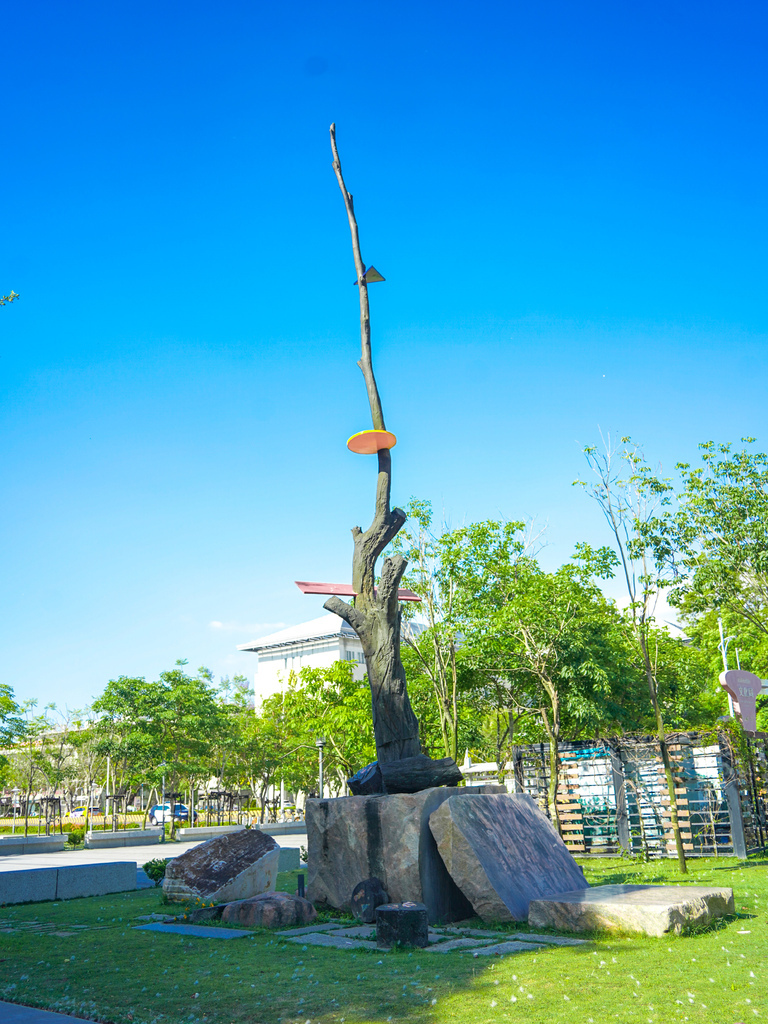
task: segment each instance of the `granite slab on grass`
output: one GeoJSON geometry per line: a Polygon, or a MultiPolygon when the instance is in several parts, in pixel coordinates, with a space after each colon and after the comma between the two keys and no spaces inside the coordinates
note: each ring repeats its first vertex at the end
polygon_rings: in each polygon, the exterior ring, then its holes
{"type": "Polygon", "coordinates": [[[507,941],[499,944],[489,945],[485,945],[475,950],[475,955],[502,955],[524,953],[547,948],[546,946],[532,943],[513,941],[507,941]]]}
{"type": "Polygon", "coordinates": [[[600,930],[637,932],[653,936],[661,936],[667,933],[680,934],[689,929],[704,927],[716,919],[735,913],[733,891],[729,888],[694,886],[606,885],[585,889],[570,891],[531,901],[529,912],[529,924],[535,927],[549,927],[562,931],[578,932],[600,930]]]}
{"type": "Polygon", "coordinates": [[[233,939],[253,936],[254,932],[236,929],[220,928],[189,924],[169,924],[158,922],[137,926],[135,930],[169,933],[170,934],[203,938],[226,939],[233,939]]]}
{"type": "Polygon", "coordinates": [[[303,945],[309,945],[343,949],[366,949],[377,950],[377,945],[375,941],[347,937],[334,933],[323,933],[317,932],[310,934],[285,936],[288,941],[303,945]]]}
{"type": "Polygon", "coordinates": [[[300,936],[308,934],[328,932],[341,929],[342,925],[334,923],[322,923],[319,924],[279,931],[275,934],[282,937],[289,937],[300,936]]]}
{"type": "Polygon", "coordinates": [[[474,949],[490,943],[493,940],[465,937],[454,938],[444,942],[434,943],[430,944],[427,948],[427,952],[436,952],[443,953],[455,950],[468,949],[474,949]]]}

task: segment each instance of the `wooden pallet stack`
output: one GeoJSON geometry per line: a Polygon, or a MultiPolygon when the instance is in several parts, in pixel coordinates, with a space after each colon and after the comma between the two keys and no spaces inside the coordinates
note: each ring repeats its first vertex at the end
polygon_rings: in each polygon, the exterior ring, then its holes
{"type": "Polygon", "coordinates": [[[566,846],[571,853],[584,853],[586,848],[585,842],[583,813],[579,796],[579,782],[578,769],[574,766],[564,765],[561,769],[559,780],[557,799],[558,815],[560,819],[561,835],[566,846]]]}

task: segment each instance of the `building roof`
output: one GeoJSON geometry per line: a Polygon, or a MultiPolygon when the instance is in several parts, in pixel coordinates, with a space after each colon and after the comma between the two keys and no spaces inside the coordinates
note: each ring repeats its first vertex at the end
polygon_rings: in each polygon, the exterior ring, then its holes
{"type": "Polygon", "coordinates": [[[329,613],[318,618],[289,627],[249,643],[238,645],[238,650],[257,652],[267,649],[293,645],[300,642],[340,638],[357,638],[357,634],[347,623],[334,613],[329,613]]]}

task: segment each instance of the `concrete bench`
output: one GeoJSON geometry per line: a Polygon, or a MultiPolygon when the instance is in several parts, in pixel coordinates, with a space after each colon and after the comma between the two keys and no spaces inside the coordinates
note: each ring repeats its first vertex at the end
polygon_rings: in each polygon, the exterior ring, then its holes
{"type": "Polygon", "coordinates": [[[20,855],[32,853],[48,853],[59,852],[63,850],[67,841],[67,835],[30,835],[17,834],[0,836],[0,855],[20,855]]]}
{"type": "Polygon", "coordinates": [[[137,888],[137,866],[135,861],[77,865],[55,868],[35,868],[5,871],[0,871],[0,905],[51,900],[60,900],[134,890],[137,888]]]}
{"type": "Polygon", "coordinates": [[[246,827],[243,825],[230,825],[226,826],[212,826],[188,827],[178,829],[176,833],[177,837],[181,840],[206,840],[214,837],[239,831],[246,827]]]}
{"type": "Polygon", "coordinates": [[[131,829],[115,831],[96,831],[88,832],[85,837],[85,846],[89,849],[98,849],[124,847],[130,847],[138,845],[151,845],[160,843],[162,827],[157,827],[143,830],[139,829],[131,829]]]}

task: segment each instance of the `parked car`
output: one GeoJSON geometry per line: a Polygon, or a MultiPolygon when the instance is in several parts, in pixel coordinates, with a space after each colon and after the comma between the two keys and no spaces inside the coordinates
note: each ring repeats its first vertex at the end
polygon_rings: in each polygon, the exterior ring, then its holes
{"type": "MultiPolygon", "coordinates": [[[[174,804],[172,816],[171,813],[171,803],[157,804],[150,808],[148,816],[150,824],[155,825],[168,823],[172,819],[178,822],[188,822],[190,818],[190,812],[186,805],[180,804],[174,804]]],[[[197,821],[198,815],[194,811],[194,820],[197,821]]]]}
{"type": "MultiPolygon", "coordinates": [[[[79,806],[74,808],[70,811],[66,812],[66,817],[80,818],[84,818],[88,809],[86,806],[79,806]]],[[[89,813],[92,815],[101,815],[103,812],[99,806],[91,806],[89,813]]]]}

